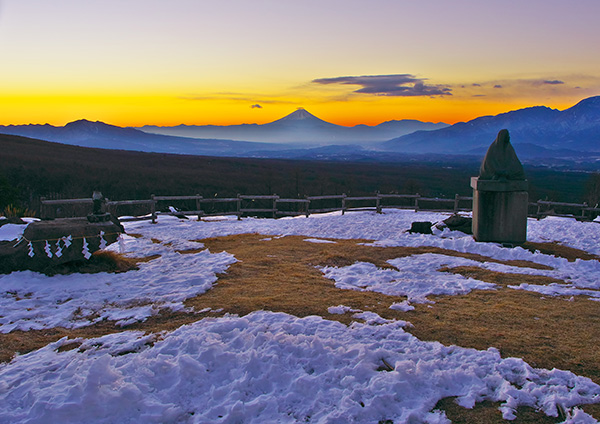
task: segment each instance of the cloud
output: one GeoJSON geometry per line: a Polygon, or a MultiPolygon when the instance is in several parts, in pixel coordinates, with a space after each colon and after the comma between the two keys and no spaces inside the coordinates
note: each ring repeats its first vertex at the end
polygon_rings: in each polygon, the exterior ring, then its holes
{"type": "Polygon", "coordinates": [[[397,74],[393,75],[379,75],[347,76],[315,79],[311,82],[319,84],[332,84],[357,85],[363,87],[353,91],[354,93],[367,94],[372,94],[382,96],[400,96],[404,97],[419,96],[437,96],[452,95],[450,87],[440,85],[429,85],[425,84],[426,79],[417,77],[410,74],[397,74]]]}
{"type": "Polygon", "coordinates": [[[475,83],[473,83],[472,86],[475,87],[481,87],[481,84],[475,83]]]}
{"type": "Polygon", "coordinates": [[[502,88],[503,88],[503,86],[499,84],[497,84],[493,86],[495,87],[493,88],[499,88],[497,89],[502,88]]]}
{"type": "Polygon", "coordinates": [[[259,104],[254,104],[250,106],[252,109],[262,109],[263,107],[259,104]]]}
{"type": "Polygon", "coordinates": [[[559,80],[545,80],[544,79],[543,84],[555,85],[564,84],[564,82],[559,80]]]}
{"type": "Polygon", "coordinates": [[[262,97],[265,94],[255,93],[248,93],[217,92],[219,93],[213,93],[206,95],[200,95],[192,94],[177,96],[176,98],[180,100],[191,101],[222,101],[246,103],[250,103],[252,108],[262,108],[264,104],[283,105],[292,105],[297,103],[294,101],[285,99],[280,96],[272,96],[272,98],[262,97]]]}

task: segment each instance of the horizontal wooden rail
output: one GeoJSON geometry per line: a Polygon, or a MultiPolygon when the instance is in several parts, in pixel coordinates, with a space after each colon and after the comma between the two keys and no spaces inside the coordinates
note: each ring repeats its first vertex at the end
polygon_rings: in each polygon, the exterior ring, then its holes
{"type": "Polygon", "coordinates": [[[279,199],[279,196],[275,195],[240,195],[238,196],[240,199],[247,200],[270,200],[279,199]]]}
{"type": "Polygon", "coordinates": [[[237,198],[203,198],[199,200],[202,203],[219,203],[236,202],[240,199],[237,198]]]}
{"type": "Polygon", "coordinates": [[[322,196],[307,196],[306,199],[311,201],[318,200],[342,199],[346,197],[345,195],[328,195],[330,196],[324,195],[320,195],[322,196]]]}
{"type": "Polygon", "coordinates": [[[126,200],[124,201],[107,201],[106,204],[108,206],[119,206],[127,205],[148,204],[153,204],[155,200],[126,200]]]}
{"type": "Polygon", "coordinates": [[[310,203],[310,200],[306,199],[275,199],[276,203],[310,203]]]}
{"type": "Polygon", "coordinates": [[[47,205],[73,204],[93,204],[93,202],[92,198],[70,199],[47,200],[46,200],[43,196],[40,200],[42,204],[47,205]]]}
{"type": "Polygon", "coordinates": [[[443,202],[454,203],[455,199],[434,198],[422,197],[421,197],[420,196],[419,201],[439,202],[443,202]]]}
{"type": "Polygon", "coordinates": [[[405,194],[378,194],[378,197],[382,198],[418,198],[421,196],[418,194],[411,195],[405,194]]]}
{"type": "Polygon", "coordinates": [[[581,204],[576,203],[572,203],[554,202],[548,201],[538,200],[537,204],[541,205],[558,206],[571,207],[580,208],[587,207],[589,206],[585,203],[581,204]]]}
{"type": "Polygon", "coordinates": [[[153,196],[153,199],[157,201],[176,200],[198,200],[203,198],[203,197],[199,195],[194,195],[196,196],[153,196]]]}

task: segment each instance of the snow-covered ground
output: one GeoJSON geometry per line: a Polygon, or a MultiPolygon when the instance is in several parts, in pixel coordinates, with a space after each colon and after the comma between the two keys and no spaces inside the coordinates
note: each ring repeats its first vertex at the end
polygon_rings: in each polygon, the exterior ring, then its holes
{"type": "MultiPolygon", "coordinates": [[[[502,401],[504,417],[511,418],[517,405],[529,405],[556,416],[558,407],[568,410],[570,422],[597,422],[573,405],[600,401],[600,387],[589,380],[566,371],[534,369],[518,358],[501,358],[495,349],[481,351],[420,341],[402,329],[406,322],[384,320],[374,314],[350,309],[341,305],[331,305],[331,313],[354,313],[366,322],[349,327],[317,317],[300,318],[261,310],[244,317],[207,318],[168,334],[148,335],[128,331],[82,342],[81,348],[58,353],[65,339],[0,365],[0,422],[212,422],[235,423],[296,422],[375,422],[379,421],[449,423],[442,412],[432,410],[439,399],[456,395],[461,405],[469,407],[483,399],[502,401]],[[393,366],[393,371],[377,371],[384,360],[393,366]]],[[[123,324],[146,319],[163,308],[181,310],[184,300],[210,290],[217,276],[237,260],[231,254],[202,251],[182,255],[176,251],[203,247],[196,239],[253,232],[270,237],[298,235],[313,243],[334,239],[368,239],[378,246],[434,246],[501,259],[523,259],[551,266],[554,270],[538,270],[435,254],[415,255],[388,261],[396,269],[380,269],[364,261],[345,267],[325,267],[320,270],[339,287],[408,296],[408,301],[393,305],[394,309],[411,310],[410,302],[426,302],[432,294],[463,294],[475,289],[494,289],[495,285],[438,270],[442,267],[468,265],[504,272],[546,275],[566,281],[548,286],[521,285],[513,288],[553,295],[583,295],[600,300],[600,262],[579,260],[574,262],[518,248],[508,249],[492,243],[477,243],[461,232],[438,231],[434,236],[404,233],[413,221],[442,221],[448,214],[389,210],[382,215],[368,212],[336,213],[284,219],[220,219],[198,222],[160,216],[158,224],[146,222],[126,223],[126,231],[143,237],[126,236],[108,248],[133,256],[162,255],[157,259],[141,264],[139,270],[120,274],[69,275],[48,277],[29,271],[0,276],[0,332],[56,327],[81,327],[106,318],[123,324]]],[[[600,223],[581,223],[572,219],[551,218],[527,223],[529,241],[555,241],[600,255],[600,223]]],[[[8,224],[0,228],[0,240],[19,237],[18,229],[8,224]]]]}

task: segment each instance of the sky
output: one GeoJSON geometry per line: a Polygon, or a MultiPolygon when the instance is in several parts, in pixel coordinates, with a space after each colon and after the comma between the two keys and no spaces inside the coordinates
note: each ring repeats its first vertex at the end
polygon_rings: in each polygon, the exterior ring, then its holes
{"type": "Polygon", "coordinates": [[[598,53],[600,4],[599,0],[454,0],[301,0],[174,0],[170,1],[144,0],[0,0],[0,125],[28,123],[62,125],[78,119],[98,120],[119,126],[266,123],[283,117],[301,106],[322,119],[341,125],[375,124],[394,119],[416,119],[424,121],[453,123],[536,105],[565,109],[588,97],[600,94],[600,57],[598,53]]]}

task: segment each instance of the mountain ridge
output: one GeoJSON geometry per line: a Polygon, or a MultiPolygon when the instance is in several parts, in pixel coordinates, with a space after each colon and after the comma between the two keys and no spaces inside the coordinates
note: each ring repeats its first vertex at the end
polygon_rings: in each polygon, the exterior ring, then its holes
{"type": "Polygon", "coordinates": [[[359,125],[348,127],[335,124],[320,119],[303,108],[299,109],[277,120],[263,124],[245,124],[224,126],[208,125],[196,125],[158,126],[148,125],[136,128],[148,133],[189,137],[212,138],[224,138],[235,140],[288,143],[310,145],[314,147],[332,144],[372,144],[419,130],[431,130],[445,127],[449,124],[425,122],[414,120],[399,120],[387,121],[376,126],[359,125]]]}
{"type": "Polygon", "coordinates": [[[582,100],[562,111],[544,106],[534,106],[494,115],[481,116],[469,121],[434,129],[434,124],[411,120],[387,121],[376,126],[359,125],[346,127],[324,121],[304,109],[299,109],[280,119],[266,124],[246,124],[231,126],[187,126],[169,127],[195,130],[199,128],[209,129],[211,137],[197,138],[153,133],[130,127],[119,127],[101,122],[82,119],[71,122],[62,127],[48,124],[12,125],[0,126],[0,133],[16,135],[84,147],[164,153],[229,157],[297,158],[336,159],[343,157],[361,157],[367,160],[385,160],[387,153],[411,155],[469,155],[482,156],[501,129],[508,128],[517,153],[530,160],[536,158],[551,158],[600,163],[600,95],[582,100]],[[409,133],[375,142],[390,132],[399,132],[400,128],[409,133]],[[248,140],[250,134],[263,142],[248,140]],[[224,130],[233,137],[223,138],[224,130]],[[422,130],[424,124],[428,131],[422,130]]]}
{"type": "Polygon", "coordinates": [[[548,150],[567,150],[581,152],[600,152],[600,96],[586,98],[573,106],[562,111],[542,106],[534,106],[491,116],[482,116],[466,122],[457,123],[451,126],[429,132],[417,132],[395,138],[381,144],[381,148],[386,150],[416,153],[451,153],[477,150],[489,146],[499,130],[505,128],[509,130],[513,145],[524,144],[536,145],[548,150]]]}

